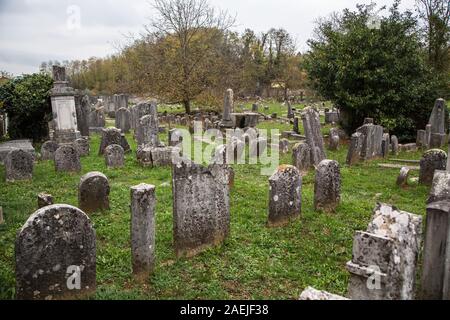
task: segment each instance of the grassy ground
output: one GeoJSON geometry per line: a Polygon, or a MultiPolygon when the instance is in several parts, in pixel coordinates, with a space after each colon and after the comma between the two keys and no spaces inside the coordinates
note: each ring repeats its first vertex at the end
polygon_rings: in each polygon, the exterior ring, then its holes
{"type": "MultiPolygon", "coordinates": [[[[103,158],[97,155],[100,138],[95,134],[91,139],[91,155],[82,159],[82,172],[78,174],[56,173],[52,161],[42,161],[36,165],[32,182],[4,183],[4,168],[0,166],[0,204],[3,208],[6,223],[0,226],[0,299],[10,299],[14,297],[14,243],[16,232],[37,208],[37,193],[47,192],[53,195],[57,203],[65,203],[77,206],[77,185],[82,174],[92,171],[101,171],[109,178],[111,187],[110,202],[112,207],[109,211],[91,215],[97,234],[97,299],[296,299],[305,286],[312,286],[338,294],[345,294],[348,280],[345,264],[351,257],[353,235],[356,230],[365,230],[377,201],[393,204],[403,210],[422,215],[425,213],[425,202],[428,189],[413,182],[407,190],[399,189],[395,183],[399,169],[380,169],[377,165],[378,161],[348,167],[344,165],[347,149],[346,145],[336,152],[328,152],[328,158],[337,160],[341,163],[342,185],[342,202],[335,215],[313,211],[314,172],[310,172],[303,180],[302,194],[303,198],[301,218],[284,228],[274,229],[266,228],[268,201],[268,177],[260,175],[260,166],[235,166],[235,184],[231,194],[231,235],[221,247],[211,249],[191,259],[176,259],[173,251],[171,172],[169,168],[142,168],[137,164],[134,153],[126,156],[126,166],[122,169],[111,170],[106,168],[103,158]],[[136,284],[131,277],[129,187],[143,182],[153,184],[157,186],[157,207],[156,270],[145,285],[136,284]]],[[[289,129],[289,126],[267,122],[260,127],[277,127],[289,129]]],[[[396,156],[419,159],[420,153],[413,153],[396,156]]],[[[291,153],[281,157],[281,163],[291,163],[291,153]]],[[[134,151],[137,147],[129,134],[128,139],[134,151]]]]}

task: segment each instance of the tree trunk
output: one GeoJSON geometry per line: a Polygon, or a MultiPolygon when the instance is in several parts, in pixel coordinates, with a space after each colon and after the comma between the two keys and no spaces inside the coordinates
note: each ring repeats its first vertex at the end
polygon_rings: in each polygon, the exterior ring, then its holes
{"type": "Polygon", "coordinates": [[[192,113],[191,112],[191,105],[190,100],[185,100],[184,99],[183,104],[185,108],[185,112],[188,114],[192,113]]]}

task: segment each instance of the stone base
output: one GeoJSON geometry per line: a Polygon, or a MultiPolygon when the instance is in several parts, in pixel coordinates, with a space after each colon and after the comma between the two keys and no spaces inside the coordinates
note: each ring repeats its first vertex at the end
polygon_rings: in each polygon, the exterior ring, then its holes
{"type": "Polygon", "coordinates": [[[35,149],[34,149],[30,140],[14,140],[3,143],[0,144],[0,165],[4,160],[6,156],[11,150],[16,149],[21,149],[30,153],[34,155],[35,157],[35,149]]]}
{"type": "Polygon", "coordinates": [[[79,131],[71,130],[55,130],[54,134],[53,135],[53,141],[54,141],[59,144],[66,144],[74,142],[76,140],[81,138],[81,134],[79,131]]]}

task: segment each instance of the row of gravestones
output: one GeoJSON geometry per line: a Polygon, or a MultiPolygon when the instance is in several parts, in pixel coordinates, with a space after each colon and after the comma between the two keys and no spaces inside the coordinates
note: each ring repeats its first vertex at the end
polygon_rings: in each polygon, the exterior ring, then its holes
{"type": "MultiPolygon", "coordinates": [[[[352,255],[352,260],[347,263],[346,267],[350,274],[348,289],[348,298],[356,300],[411,300],[416,298],[418,292],[421,299],[434,300],[450,300],[450,175],[449,171],[435,170],[430,193],[427,201],[426,214],[425,234],[423,236],[423,220],[421,216],[402,211],[390,205],[378,203],[371,221],[366,231],[359,231],[355,234],[352,255]],[[422,251],[422,270],[420,291],[417,290],[416,281],[418,273],[419,258],[422,251]]],[[[300,296],[300,300],[340,300],[346,298],[308,287],[300,296]]]]}

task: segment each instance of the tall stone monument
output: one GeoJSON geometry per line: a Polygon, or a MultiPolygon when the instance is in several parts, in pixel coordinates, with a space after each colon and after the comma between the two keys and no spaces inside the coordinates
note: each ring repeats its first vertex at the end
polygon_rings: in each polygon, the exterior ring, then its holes
{"type": "Polygon", "coordinates": [[[220,127],[223,128],[233,128],[234,124],[231,115],[233,111],[234,97],[233,91],[232,89],[228,89],[225,94],[224,99],[224,104],[223,117],[220,123],[220,127]]]}
{"type": "Polygon", "coordinates": [[[81,138],[81,134],[78,130],[77,123],[75,101],[75,92],[73,88],[69,87],[66,78],[65,67],[53,66],[53,77],[54,83],[51,92],[51,101],[55,130],[53,136],[53,140],[58,143],[71,143],[80,138],[81,138]]]}

